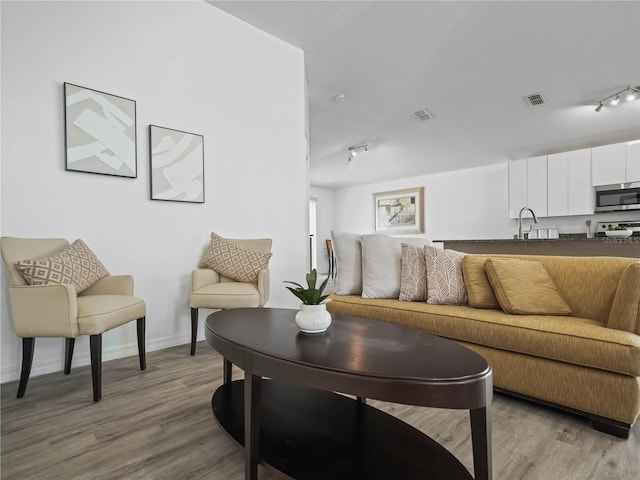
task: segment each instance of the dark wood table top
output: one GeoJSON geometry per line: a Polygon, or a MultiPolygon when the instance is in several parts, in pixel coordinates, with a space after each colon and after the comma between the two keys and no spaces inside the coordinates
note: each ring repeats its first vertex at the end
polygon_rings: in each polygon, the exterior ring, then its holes
{"type": "Polygon", "coordinates": [[[292,375],[291,367],[296,366],[301,378],[294,381],[305,385],[391,401],[449,408],[477,408],[483,406],[486,398],[486,380],[490,382],[491,370],[485,359],[474,352],[452,341],[420,331],[391,324],[344,315],[332,314],[332,323],[327,332],[320,334],[306,334],[299,331],[294,321],[296,310],[273,308],[233,309],[213,313],[207,319],[205,327],[208,342],[233,363],[242,368],[243,357],[239,353],[245,349],[262,358],[262,362],[255,362],[258,367],[265,362],[271,365],[261,374],[275,378],[279,374],[292,375]],[[321,374],[331,375],[334,380],[324,386],[321,374]],[[433,396],[433,387],[441,387],[439,395],[433,396]],[[314,376],[313,381],[304,381],[304,375],[314,376]],[[334,381],[344,377],[344,383],[334,381]]]}

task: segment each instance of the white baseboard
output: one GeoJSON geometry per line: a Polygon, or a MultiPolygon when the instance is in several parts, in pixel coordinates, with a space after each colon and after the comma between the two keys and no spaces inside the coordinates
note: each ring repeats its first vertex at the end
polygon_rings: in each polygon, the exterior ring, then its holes
{"type": "MultiPolygon", "coordinates": [[[[138,354],[137,342],[113,347],[103,348],[102,357],[103,362],[138,354]]],[[[174,336],[155,339],[146,341],[146,351],[149,352],[163,349],[179,345],[186,345],[184,336],[174,336]]],[[[64,371],[64,363],[60,360],[53,362],[33,363],[30,378],[45,374],[64,371]]],[[[19,380],[21,365],[11,365],[0,368],[0,383],[6,383],[12,381],[19,380]]],[[[90,357],[88,353],[87,354],[74,356],[73,361],[73,368],[81,366],[90,365],[90,357]]]]}

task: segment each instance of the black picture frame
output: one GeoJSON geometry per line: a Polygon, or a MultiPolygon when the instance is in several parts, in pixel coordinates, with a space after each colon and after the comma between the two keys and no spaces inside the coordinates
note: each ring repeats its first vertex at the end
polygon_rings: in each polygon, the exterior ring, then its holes
{"type": "Polygon", "coordinates": [[[65,152],[65,170],[122,177],[137,178],[137,152],[136,101],[126,98],[89,88],[65,82],[63,86],[64,97],[65,152]]]}
{"type": "Polygon", "coordinates": [[[149,125],[150,188],[150,200],[155,200],[194,203],[204,203],[205,199],[204,178],[204,136],[180,130],[154,125],[149,125]]]}

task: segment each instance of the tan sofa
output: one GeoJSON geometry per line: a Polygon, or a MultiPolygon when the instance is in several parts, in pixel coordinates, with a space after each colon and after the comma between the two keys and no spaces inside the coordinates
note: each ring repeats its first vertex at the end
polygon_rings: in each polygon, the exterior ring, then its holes
{"type": "MultiPolygon", "coordinates": [[[[640,414],[640,261],[632,258],[593,257],[516,256],[514,258],[541,261],[573,312],[568,316],[540,315],[512,315],[497,309],[484,309],[467,306],[431,305],[424,302],[404,302],[393,299],[369,299],[356,295],[332,295],[328,305],[328,311],[399,324],[451,339],[483,355],[493,368],[495,389],[587,416],[596,429],[624,438],[628,437],[629,430],[640,414]]],[[[500,255],[490,257],[514,257],[500,255]]]]}

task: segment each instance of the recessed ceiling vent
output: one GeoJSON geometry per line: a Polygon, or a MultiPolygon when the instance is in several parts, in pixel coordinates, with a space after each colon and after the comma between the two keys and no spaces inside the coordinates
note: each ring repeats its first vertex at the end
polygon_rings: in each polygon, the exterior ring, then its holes
{"type": "Polygon", "coordinates": [[[539,106],[547,103],[547,102],[543,95],[539,92],[524,97],[525,101],[526,102],[528,106],[533,107],[539,106]]]}
{"type": "Polygon", "coordinates": [[[414,116],[420,120],[423,121],[429,120],[434,118],[433,114],[426,109],[423,109],[418,111],[414,112],[414,116]]]}

